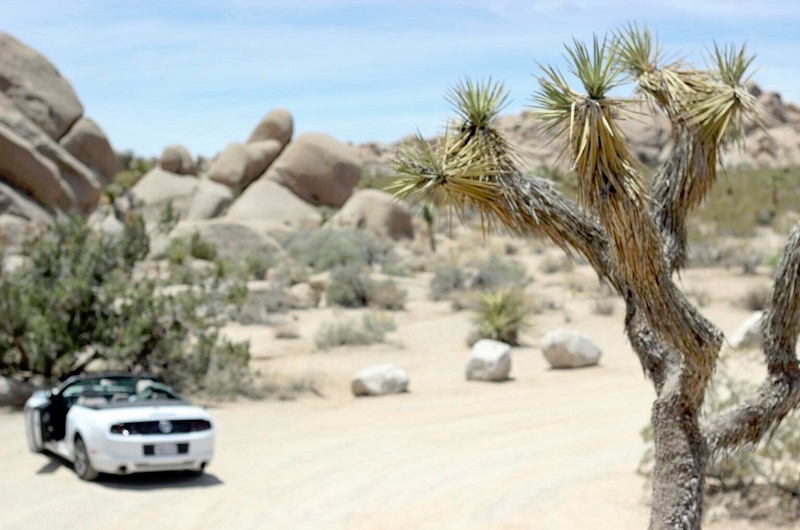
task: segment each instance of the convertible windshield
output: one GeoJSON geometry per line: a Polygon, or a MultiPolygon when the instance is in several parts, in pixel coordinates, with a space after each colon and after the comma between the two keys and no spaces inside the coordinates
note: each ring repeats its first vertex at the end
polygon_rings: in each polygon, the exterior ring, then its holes
{"type": "Polygon", "coordinates": [[[149,378],[133,377],[99,377],[88,379],[78,379],[62,389],[61,393],[68,407],[77,404],[91,407],[124,406],[135,403],[169,400],[182,400],[181,396],[169,386],[149,378]]]}

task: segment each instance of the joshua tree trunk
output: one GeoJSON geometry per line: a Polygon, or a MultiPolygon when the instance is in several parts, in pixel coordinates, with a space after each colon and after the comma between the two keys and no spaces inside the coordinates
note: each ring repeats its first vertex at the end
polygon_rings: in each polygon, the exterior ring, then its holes
{"type": "Polygon", "coordinates": [[[579,254],[625,299],[627,336],[656,392],[651,418],[655,439],[655,456],[651,530],[695,530],[701,528],[707,463],[718,454],[757,443],[800,403],[800,369],[795,351],[800,325],[800,224],[791,232],[763,322],[768,377],[753,397],[712,418],[701,418],[703,401],[723,340],[722,333],[688,302],[671,277],[685,265],[687,251],[686,216],[706,198],[716,179],[718,151],[739,135],[745,118],[758,120],[754,98],[745,88],[745,73],[752,60],[743,49],[715,48],[716,70],[702,71],[677,61],[659,68],[662,58],[648,31],[632,25],[616,34],[612,44],[595,40],[591,49],[578,41],[566,51],[572,70],[585,87],[586,94],[575,93],[558,70],[545,68],[535,97],[545,134],[562,138],[578,179],[578,203],[568,200],[547,181],[523,174],[511,148],[492,123],[507,99],[501,84],[465,82],[458,84],[449,95],[461,121],[433,146],[422,139],[400,151],[394,165],[400,177],[395,187],[397,194],[462,209],[469,206],[478,210],[486,223],[498,222],[515,233],[547,238],[570,254],[579,254]],[[672,150],[647,189],[615,120],[625,113],[624,104],[605,95],[625,75],[636,84],[639,95],[662,110],[672,123],[672,150]]]}

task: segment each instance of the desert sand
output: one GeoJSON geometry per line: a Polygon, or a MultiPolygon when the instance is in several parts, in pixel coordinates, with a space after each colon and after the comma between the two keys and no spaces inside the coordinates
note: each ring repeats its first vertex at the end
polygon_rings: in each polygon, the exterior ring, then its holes
{"type": "MultiPolygon", "coordinates": [[[[512,381],[498,384],[464,381],[470,312],[454,312],[448,303],[428,300],[428,272],[397,280],[410,292],[406,310],[393,313],[398,326],[386,344],[313,352],[313,333],[322,321],[358,314],[357,310],[319,309],[294,313],[301,338],[290,340],[274,340],[272,329],[264,326],[228,326],[230,337],[252,339],[253,367],[269,378],[310,377],[325,396],[306,395],[294,401],[268,400],[210,404],[218,431],[216,458],[202,477],[160,473],[125,477],[105,476],[95,483],[80,482],[66,462],[27,451],[21,412],[0,411],[0,529],[60,528],[218,528],[407,530],[420,529],[646,529],[649,513],[644,482],[635,472],[645,447],[639,432],[648,423],[653,392],[623,334],[623,306],[618,300],[613,316],[592,313],[597,281],[588,267],[547,275],[537,269],[542,256],[527,251],[516,257],[527,264],[535,278],[528,291],[554,301],[559,308],[534,316],[534,327],[523,336],[524,346],[513,350],[512,381]],[[556,327],[568,327],[591,337],[604,351],[599,367],[556,371],[549,369],[537,345],[541,334],[556,327]],[[411,375],[409,394],[355,399],[349,392],[349,378],[361,368],[386,361],[398,364],[411,375]],[[575,282],[586,282],[585,292],[575,292],[575,282]]],[[[704,311],[728,335],[750,314],[737,302],[752,286],[769,285],[768,272],[745,276],[733,269],[690,269],[681,280],[688,290],[702,290],[710,300],[704,311]]],[[[742,521],[710,521],[706,528],[770,528],[742,521]]]]}

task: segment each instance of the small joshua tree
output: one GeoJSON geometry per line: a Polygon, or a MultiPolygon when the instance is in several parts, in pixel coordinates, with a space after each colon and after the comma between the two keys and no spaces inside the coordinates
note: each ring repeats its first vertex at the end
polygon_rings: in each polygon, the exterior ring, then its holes
{"type": "Polygon", "coordinates": [[[648,30],[632,25],[606,39],[587,45],[577,41],[566,48],[571,71],[583,86],[584,94],[573,90],[559,70],[544,66],[533,100],[545,134],[564,142],[564,151],[578,177],[578,204],[567,199],[545,180],[523,174],[511,146],[492,124],[508,98],[500,83],[461,81],[448,95],[459,116],[434,145],[420,138],[400,151],[394,165],[400,177],[394,190],[398,196],[479,211],[489,227],[498,223],[519,234],[544,236],[569,253],[581,255],[624,300],[626,334],[657,394],[652,411],[655,446],[651,530],[701,528],[704,486],[708,463],[718,455],[755,444],[773,430],[800,401],[800,369],[795,351],[800,321],[800,224],[791,232],[763,320],[764,354],[769,373],[758,391],[731,408],[708,418],[701,417],[701,408],[723,339],[722,333],[693,307],[671,278],[686,263],[686,215],[707,196],[716,179],[719,150],[740,138],[745,121],[759,123],[755,99],[744,86],[752,59],[743,48],[714,47],[707,70],[699,69],[680,60],[666,62],[648,30]],[[630,102],[646,101],[664,113],[671,122],[673,148],[667,160],[656,171],[648,189],[617,123],[630,102]],[[611,89],[625,82],[635,84],[637,97],[625,101],[608,96],[611,89]]]}

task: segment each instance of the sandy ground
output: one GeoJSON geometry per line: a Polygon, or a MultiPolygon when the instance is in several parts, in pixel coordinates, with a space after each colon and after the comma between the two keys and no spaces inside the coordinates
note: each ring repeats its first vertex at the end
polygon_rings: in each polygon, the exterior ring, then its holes
{"type": "MultiPolygon", "coordinates": [[[[314,353],[311,339],[320,322],[358,313],[322,309],[295,313],[300,339],[275,340],[269,327],[230,326],[228,335],[253,340],[254,365],[266,378],[310,377],[326,395],[293,401],[243,401],[212,406],[218,430],[216,459],[201,478],[172,474],[106,477],[94,483],[79,482],[67,463],[27,451],[20,412],[0,411],[0,529],[103,528],[428,529],[644,529],[649,521],[643,480],[634,473],[644,448],[639,432],[648,421],[653,392],[623,334],[621,302],[613,316],[592,314],[596,282],[588,268],[546,276],[536,270],[536,256],[524,256],[536,278],[529,291],[555,301],[558,308],[536,316],[534,329],[524,336],[526,346],[513,350],[513,380],[502,384],[465,382],[463,372],[468,353],[464,340],[469,328],[469,313],[454,313],[447,302],[427,301],[427,276],[402,280],[411,295],[406,311],[394,314],[398,327],[387,344],[314,353]],[[599,367],[569,371],[549,370],[536,344],[542,333],[556,327],[569,327],[590,336],[604,351],[599,367]],[[360,368],[383,362],[397,363],[410,374],[411,386],[409,394],[356,400],[348,392],[349,377],[360,368]],[[575,283],[586,282],[585,292],[575,292],[575,283]]],[[[742,276],[735,271],[691,270],[682,279],[690,291],[704,290],[710,300],[706,313],[728,334],[750,313],[734,303],[751,287],[770,283],[766,275],[742,276]]],[[[727,521],[710,524],[706,528],[768,528],[727,521]]]]}

